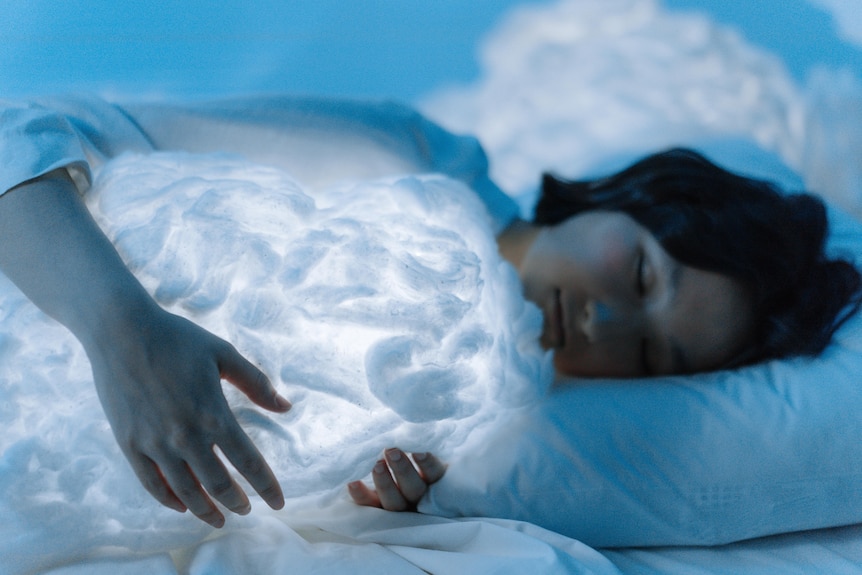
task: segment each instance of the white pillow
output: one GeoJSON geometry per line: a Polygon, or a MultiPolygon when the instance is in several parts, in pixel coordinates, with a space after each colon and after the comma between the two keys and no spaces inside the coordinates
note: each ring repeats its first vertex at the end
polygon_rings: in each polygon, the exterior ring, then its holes
{"type": "MultiPolygon", "coordinates": [[[[862,522],[862,381],[862,317],[856,316],[839,330],[832,345],[818,358],[775,361],[734,371],[641,381],[578,380],[559,385],[543,404],[528,414],[504,437],[497,437],[451,464],[446,477],[432,488],[419,510],[431,514],[508,517],[528,521],[580,540],[594,547],[719,544],[770,534],[862,522]]],[[[830,253],[858,259],[862,252],[862,224],[830,207],[830,253]]]]}

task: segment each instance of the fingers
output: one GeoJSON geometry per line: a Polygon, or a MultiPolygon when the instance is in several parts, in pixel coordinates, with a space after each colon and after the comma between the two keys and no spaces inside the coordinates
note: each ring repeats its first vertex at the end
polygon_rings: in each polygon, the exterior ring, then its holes
{"type": "Polygon", "coordinates": [[[129,454],[128,459],[137,477],[146,490],[161,504],[182,513],[187,512],[187,508],[172,491],[158,467],[152,460],[147,457],[140,454],[129,454]]]}
{"type": "Polygon", "coordinates": [[[177,459],[170,458],[159,462],[159,466],[165,478],[180,501],[198,518],[216,528],[220,528],[226,523],[223,515],[208,496],[186,463],[177,459]]]}
{"type": "Polygon", "coordinates": [[[421,473],[424,480],[427,484],[432,484],[440,480],[446,472],[446,465],[432,454],[427,453],[413,453],[412,456],[421,473]]]}
{"type": "MultiPolygon", "coordinates": [[[[394,474],[394,483],[397,483],[396,490],[404,501],[412,505],[418,502],[427,490],[427,485],[405,453],[398,449],[392,448],[385,451],[384,456],[393,475],[385,474],[392,483],[394,474]]],[[[382,502],[387,495],[383,494],[379,485],[378,490],[382,502]]],[[[372,476],[377,480],[377,465],[372,476]]]]}
{"type": "Polygon", "coordinates": [[[400,491],[387,466],[385,460],[380,460],[376,464],[372,471],[372,477],[381,506],[384,509],[392,511],[403,511],[409,508],[411,504],[400,491]]]}
{"type": "MultiPolygon", "coordinates": [[[[217,443],[230,462],[246,479],[267,504],[274,509],[281,509],[284,505],[283,493],[273,473],[263,457],[232,416],[226,431],[217,443]]],[[[220,374],[248,396],[254,402],[264,408],[279,412],[284,412],[290,409],[291,405],[288,400],[278,394],[266,375],[237,352],[233,346],[227,345],[218,360],[220,374]]]]}
{"type": "Polygon", "coordinates": [[[238,472],[243,475],[255,490],[271,508],[278,510],[284,506],[284,497],[280,486],[273,472],[263,457],[236,421],[234,419],[229,430],[218,443],[221,450],[238,472]]]}
{"type": "Polygon", "coordinates": [[[271,470],[236,420],[222,392],[220,377],[228,380],[260,406],[278,412],[288,411],[290,404],[278,394],[267,377],[226,342],[187,320],[164,311],[153,304],[146,319],[151,329],[135,331],[128,345],[102,346],[88,351],[100,400],[120,446],[146,490],[159,502],[178,511],[189,511],[217,528],[225,523],[216,502],[241,515],[249,511],[249,499],[228,470],[232,464],[271,507],[278,509],[284,506],[283,494],[271,470]],[[214,451],[217,445],[228,460],[223,461],[214,451]]]}
{"type": "Polygon", "coordinates": [[[200,452],[195,452],[189,462],[189,466],[207,493],[231,511],[240,515],[247,515],[251,510],[251,506],[247,496],[234,480],[219,458],[210,450],[204,450],[200,452]]]}
{"type": "Polygon", "coordinates": [[[216,527],[224,525],[224,518],[213,503],[211,497],[233,512],[244,516],[251,511],[249,499],[214,451],[214,445],[218,445],[226,457],[270,506],[277,510],[284,506],[284,498],[280,487],[274,475],[262,456],[245,433],[232,417],[222,420],[219,427],[226,428],[215,438],[207,438],[196,434],[177,436],[184,439],[174,441],[173,445],[150,449],[151,457],[134,448],[127,449],[127,457],[143,486],[160,503],[179,512],[189,510],[198,517],[216,527]]]}
{"type": "Polygon", "coordinates": [[[381,508],[382,506],[380,499],[377,495],[377,492],[371,489],[361,481],[356,481],[348,484],[348,490],[351,497],[358,505],[381,508]]]}
{"type": "Polygon", "coordinates": [[[347,488],[351,497],[358,505],[378,507],[392,511],[402,511],[414,508],[427,491],[428,485],[440,479],[445,472],[446,466],[438,459],[429,453],[413,454],[415,465],[402,450],[392,448],[384,451],[384,459],[377,462],[372,471],[372,477],[375,489],[373,490],[360,481],[350,483],[347,488]]]}
{"type": "MultiPolygon", "coordinates": [[[[213,451],[204,447],[191,453],[190,464],[177,457],[167,455],[161,458],[158,464],[144,455],[138,454],[128,457],[136,474],[147,491],[162,504],[179,512],[191,511],[195,516],[217,528],[224,526],[225,519],[210,497],[214,498],[231,511],[241,515],[249,514],[251,507],[248,498],[213,451]]],[[[284,506],[284,499],[277,481],[269,468],[243,432],[239,430],[245,439],[245,445],[251,447],[253,454],[235,455],[231,461],[272,508],[279,509],[284,506]]],[[[226,442],[232,454],[243,441],[226,442]]]]}
{"type": "Polygon", "coordinates": [[[291,403],[277,392],[265,374],[241,355],[233,347],[228,344],[220,355],[218,362],[219,370],[222,377],[230,382],[248,396],[250,400],[262,407],[277,412],[285,412],[290,409],[291,403]]]}

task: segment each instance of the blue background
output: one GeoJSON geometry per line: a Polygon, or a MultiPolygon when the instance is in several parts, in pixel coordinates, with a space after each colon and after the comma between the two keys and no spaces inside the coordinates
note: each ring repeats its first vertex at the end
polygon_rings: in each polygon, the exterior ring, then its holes
{"type": "MultiPolygon", "coordinates": [[[[124,3],[111,0],[3,0],[0,12],[0,97],[23,97],[36,94],[88,91],[124,97],[201,96],[266,91],[282,91],[360,96],[384,96],[413,101],[442,85],[467,82],[478,75],[477,46],[508,10],[527,4],[543,4],[546,0],[271,0],[256,2],[233,0],[198,0],[124,3]]],[[[812,65],[820,63],[835,67],[849,67],[862,79],[862,50],[838,40],[830,14],[804,0],[662,0],[667,9],[706,11],[714,20],[737,27],[752,42],[780,55],[796,79],[804,81],[812,65]]]]}

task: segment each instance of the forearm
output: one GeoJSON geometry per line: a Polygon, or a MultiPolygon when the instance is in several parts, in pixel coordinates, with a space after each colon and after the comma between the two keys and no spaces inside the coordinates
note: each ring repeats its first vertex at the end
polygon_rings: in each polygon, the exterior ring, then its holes
{"type": "Polygon", "coordinates": [[[286,411],[291,405],[275,391],[268,378],[227,343],[189,321],[162,310],[137,281],[88,212],[65,170],[57,170],[19,185],[0,197],[0,267],[37,306],[67,326],[84,345],[91,363],[96,390],[119,445],[144,487],[161,503],[179,511],[188,510],[217,528],[224,524],[223,514],[214,504],[209,494],[233,512],[245,514],[251,509],[248,498],[212,449],[216,446],[272,508],[283,507],[283,495],[274,474],[235,419],[221,390],[221,378],[232,382],[257,404],[276,412],[286,411]]]}
{"type": "Polygon", "coordinates": [[[65,170],[56,170],[44,176],[24,183],[0,196],[0,269],[41,309],[65,325],[87,346],[99,327],[104,325],[107,318],[115,317],[120,309],[128,310],[137,305],[150,305],[152,300],[126,267],[119,255],[92,218],[65,170]]]}

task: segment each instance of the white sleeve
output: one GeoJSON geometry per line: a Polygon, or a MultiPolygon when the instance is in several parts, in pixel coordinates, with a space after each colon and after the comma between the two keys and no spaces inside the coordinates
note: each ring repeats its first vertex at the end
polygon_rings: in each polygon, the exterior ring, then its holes
{"type": "Polygon", "coordinates": [[[215,152],[236,153],[253,161],[280,166],[306,183],[328,183],[347,178],[365,178],[435,172],[460,180],[476,192],[489,211],[495,232],[500,233],[518,214],[518,205],[489,179],[486,155],[475,138],[452,134],[405,106],[393,102],[282,96],[268,96],[176,104],[112,104],[97,98],[41,98],[25,104],[0,104],[0,160],[4,169],[0,178],[0,193],[59,167],[66,167],[82,192],[90,186],[91,174],[100,164],[124,151],[172,150],[196,153],[215,152]]]}
{"type": "Polygon", "coordinates": [[[121,109],[98,98],[44,98],[23,102],[0,102],[0,194],[22,183],[59,168],[66,168],[79,190],[83,193],[91,183],[93,169],[107,159],[127,150],[144,151],[151,150],[152,146],[136,125],[121,109]]]}
{"type": "Polygon", "coordinates": [[[90,170],[83,148],[77,135],[65,117],[49,110],[23,107],[0,108],[0,183],[0,195],[22,183],[59,168],[67,168],[75,181],[79,188],[88,186],[90,179],[90,170]]]}

